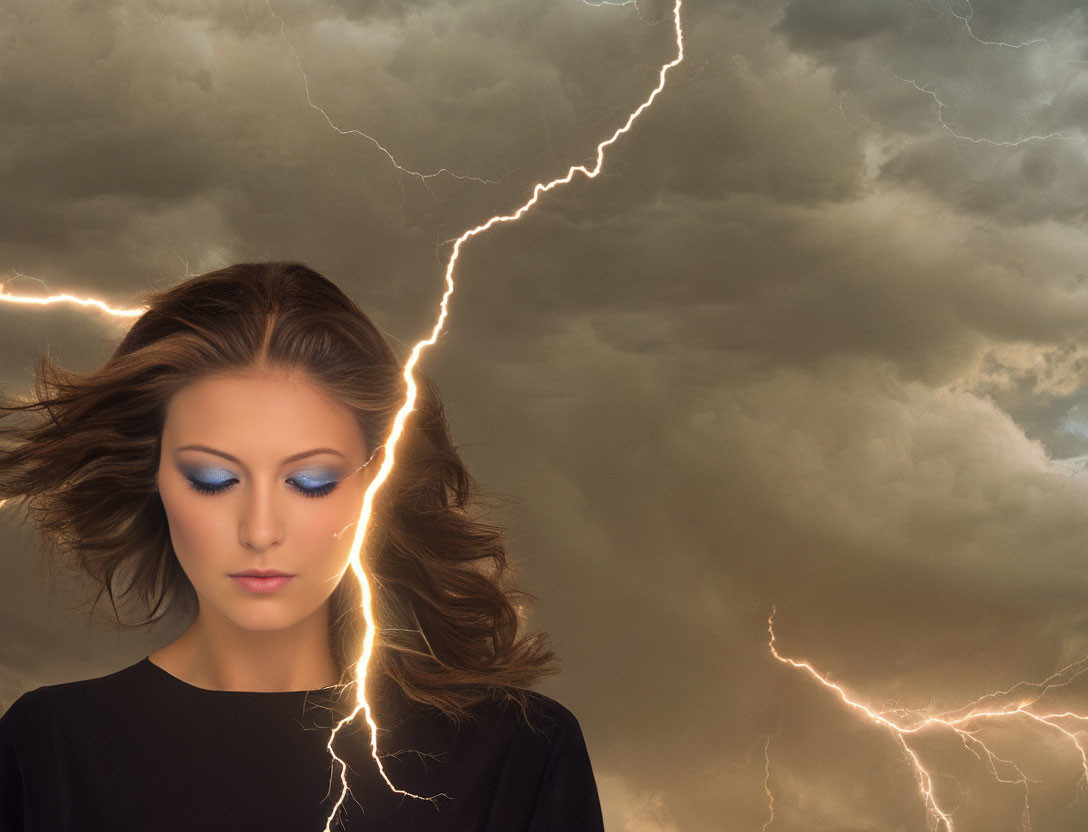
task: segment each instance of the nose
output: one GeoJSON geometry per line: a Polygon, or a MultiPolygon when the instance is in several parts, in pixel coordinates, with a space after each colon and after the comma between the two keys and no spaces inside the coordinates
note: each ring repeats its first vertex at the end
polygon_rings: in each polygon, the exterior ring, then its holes
{"type": "Polygon", "coordinates": [[[249,488],[242,502],[242,514],[239,520],[239,542],[244,546],[255,551],[263,551],[283,541],[284,532],[284,511],[281,503],[283,496],[270,482],[251,480],[249,488]]]}

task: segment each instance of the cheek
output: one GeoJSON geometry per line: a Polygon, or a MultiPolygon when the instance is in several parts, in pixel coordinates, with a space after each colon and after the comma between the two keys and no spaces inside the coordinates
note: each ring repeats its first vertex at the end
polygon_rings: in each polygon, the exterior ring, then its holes
{"type": "Polygon", "coordinates": [[[193,491],[185,482],[164,476],[160,481],[160,494],[168,520],[170,535],[177,557],[183,568],[190,577],[206,566],[205,561],[222,545],[225,531],[225,518],[221,509],[216,511],[211,500],[193,491]]]}
{"type": "Polygon", "coordinates": [[[285,530],[288,540],[296,543],[290,548],[300,556],[302,562],[314,565],[316,573],[331,581],[338,580],[349,567],[351,546],[354,540],[365,494],[366,482],[344,482],[327,497],[312,499],[300,497],[292,501],[290,526],[285,530]]]}
{"type": "Polygon", "coordinates": [[[306,503],[296,507],[291,528],[287,534],[306,541],[305,546],[315,557],[327,565],[341,566],[347,563],[362,507],[363,490],[340,488],[327,497],[310,501],[319,505],[311,506],[306,503]]]}

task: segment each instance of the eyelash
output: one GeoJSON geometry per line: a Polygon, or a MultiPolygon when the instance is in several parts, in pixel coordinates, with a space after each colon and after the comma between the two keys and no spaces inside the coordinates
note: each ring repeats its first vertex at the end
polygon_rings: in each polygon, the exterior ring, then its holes
{"type": "MultiPolygon", "coordinates": [[[[318,487],[310,489],[305,488],[295,485],[295,489],[304,496],[312,498],[318,498],[326,496],[330,493],[337,487],[338,483],[334,481],[318,487]]],[[[215,486],[210,486],[201,482],[186,478],[192,488],[199,493],[209,495],[213,495],[221,493],[228,489],[234,483],[215,486]]]]}

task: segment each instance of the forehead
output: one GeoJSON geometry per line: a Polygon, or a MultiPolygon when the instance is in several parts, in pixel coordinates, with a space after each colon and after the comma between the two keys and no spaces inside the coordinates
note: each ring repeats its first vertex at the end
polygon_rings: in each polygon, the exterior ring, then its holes
{"type": "Polygon", "coordinates": [[[200,379],[179,390],[167,404],[163,430],[164,444],[204,443],[230,452],[286,456],[317,444],[342,449],[345,453],[362,452],[362,436],[352,412],[303,375],[283,372],[256,373],[221,373],[200,379]]]}

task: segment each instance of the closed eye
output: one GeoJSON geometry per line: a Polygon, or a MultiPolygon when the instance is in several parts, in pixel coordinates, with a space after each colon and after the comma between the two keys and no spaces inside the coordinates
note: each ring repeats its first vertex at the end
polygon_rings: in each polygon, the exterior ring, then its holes
{"type": "MultiPolygon", "coordinates": [[[[211,484],[187,477],[186,480],[194,490],[201,494],[212,495],[223,493],[239,480],[233,479],[215,484],[211,484]]],[[[332,481],[316,487],[306,487],[298,485],[294,480],[288,480],[294,489],[304,496],[315,498],[326,496],[338,487],[338,481],[332,481]]]]}

